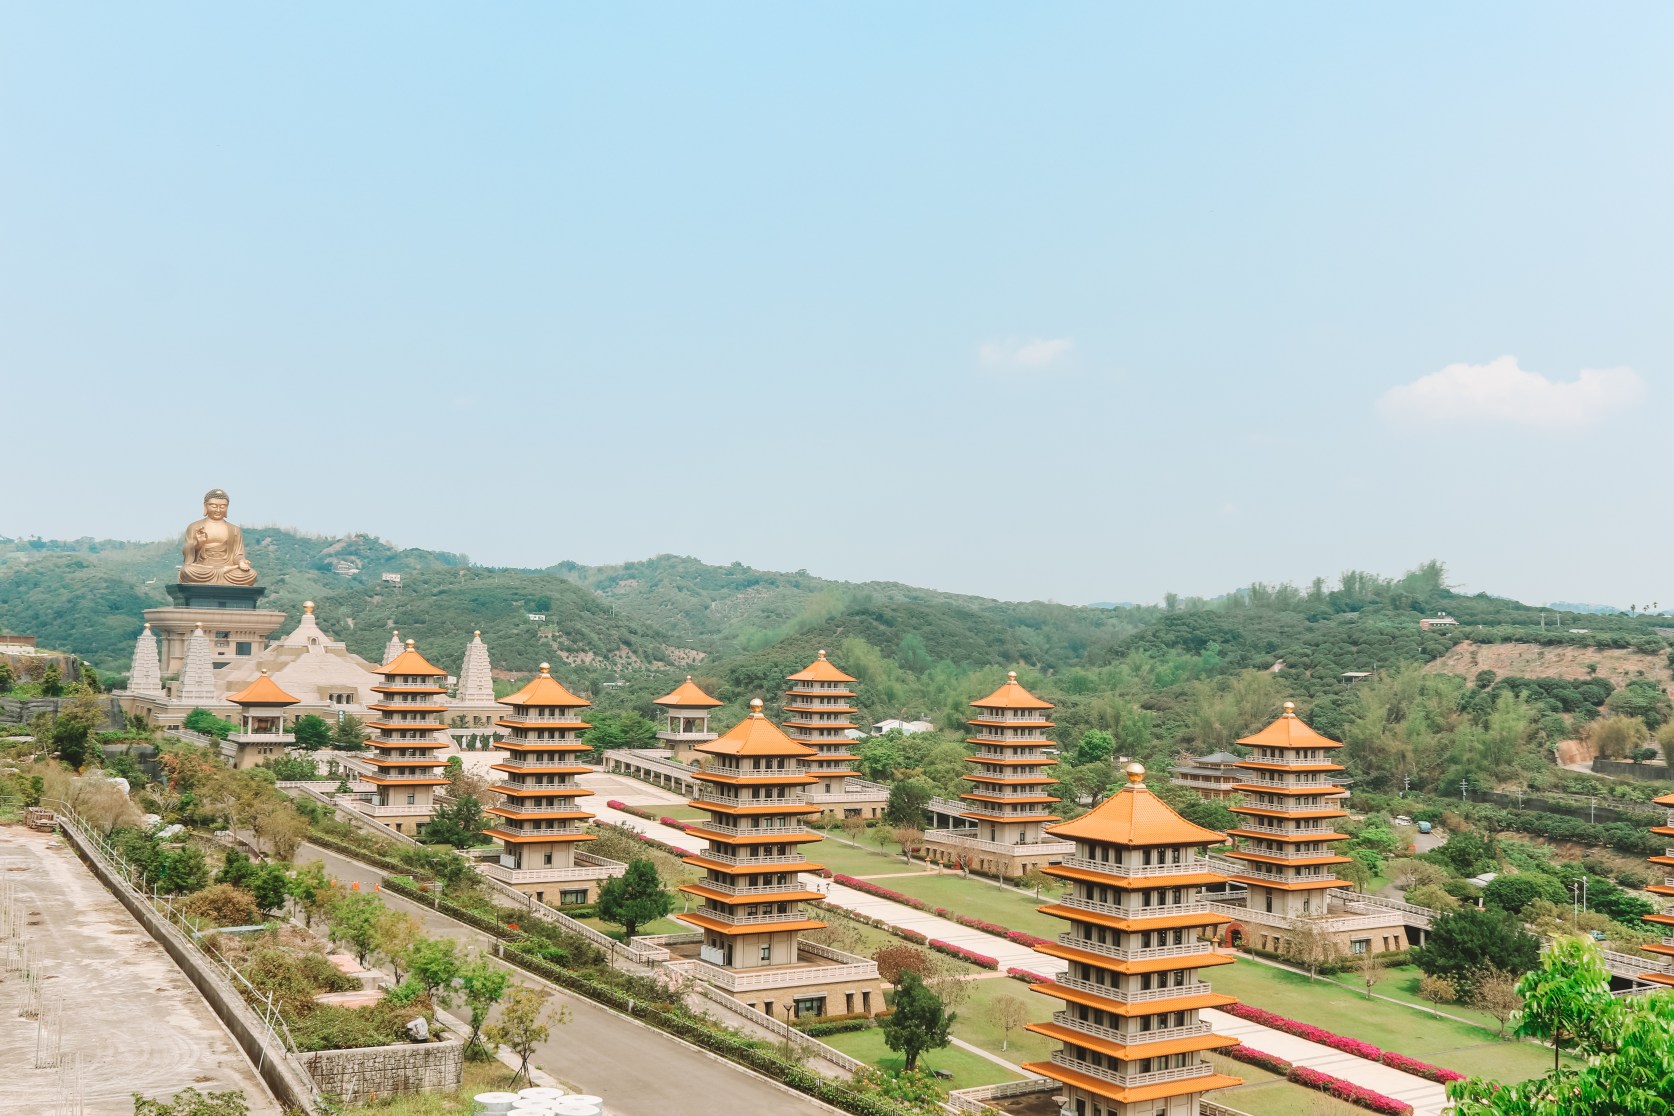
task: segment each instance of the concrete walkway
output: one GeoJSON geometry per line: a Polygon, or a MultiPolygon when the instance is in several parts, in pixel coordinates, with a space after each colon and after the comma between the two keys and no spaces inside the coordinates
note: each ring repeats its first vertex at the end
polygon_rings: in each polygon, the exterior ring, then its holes
{"type": "Polygon", "coordinates": [[[1217,1034],[1235,1037],[1247,1046],[1286,1059],[1294,1064],[1330,1074],[1412,1105],[1415,1116],[1438,1116],[1448,1105],[1442,1085],[1399,1070],[1211,1009],[1201,1013],[1217,1034]]]}

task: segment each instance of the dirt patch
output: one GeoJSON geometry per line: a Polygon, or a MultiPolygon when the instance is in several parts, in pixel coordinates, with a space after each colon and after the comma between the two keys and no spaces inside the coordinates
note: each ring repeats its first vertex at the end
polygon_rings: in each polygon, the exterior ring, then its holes
{"type": "Polygon", "coordinates": [[[1494,671],[1501,676],[1580,679],[1592,677],[1587,668],[1589,664],[1596,664],[1596,676],[1610,681],[1619,688],[1635,678],[1654,680],[1667,692],[1674,696],[1674,687],[1665,658],[1657,655],[1623,649],[1610,649],[1518,643],[1479,643],[1464,641],[1454,646],[1447,654],[1425,666],[1426,672],[1458,674],[1468,678],[1485,669],[1494,671]]]}
{"type": "Polygon", "coordinates": [[[1556,746],[1558,761],[1561,765],[1582,764],[1590,764],[1596,753],[1587,743],[1581,740],[1562,740],[1557,742],[1556,746]]]}

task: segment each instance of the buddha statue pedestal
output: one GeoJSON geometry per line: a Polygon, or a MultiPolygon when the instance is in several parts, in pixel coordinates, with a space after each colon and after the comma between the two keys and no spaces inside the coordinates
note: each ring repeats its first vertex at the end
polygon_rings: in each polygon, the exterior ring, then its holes
{"type": "Polygon", "coordinates": [[[265,586],[241,586],[225,584],[181,582],[164,586],[165,590],[178,608],[255,610],[259,600],[266,592],[265,586]]]}

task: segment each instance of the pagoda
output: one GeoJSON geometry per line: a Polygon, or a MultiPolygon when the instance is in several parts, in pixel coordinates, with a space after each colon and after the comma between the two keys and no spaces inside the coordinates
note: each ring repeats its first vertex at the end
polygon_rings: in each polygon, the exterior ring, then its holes
{"type": "Polygon", "coordinates": [[[436,789],[448,783],[440,770],[445,764],[437,753],[448,746],[441,717],[446,713],[445,688],[446,672],[432,665],[416,651],[414,641],[408,639],[402,652],[375,670],[382,683],[371,688],[381,699],[368,707],[378,716],[366,725],[373,735],[366,741],[371,754],[363,760],[374,772],[361,778],[375,787],[374,800],[357,806],[402,833],[415,835],[434,810],[436,789]]]}
{"type": "Polygon", "coordinates": [[[1048,791],[1057,781],[1046,770],[1058,763],[1046,750],[1056,750],[1046,731],[1054,726],[1047,716],[1053,705],[1033,695],[1018,682],[1015,670],[994,693],[971,703],[978,713],[968,723],[973,734],[966,741],[977,749],[966,760],[972,771],[962,778],[971,785],[952,808],[933,801],[932,812],[955,823],[926,833],[927,852],[932,860],[1006,877],[1016,877],[1051,863],[1071,850],[1068,842],[1046,836],[1043,827],[1060,819],[1050,812],[1059,800],[1048,791]]]}
{"type": "Polygon", "coordinates": [[[237,769],[241,770],[257,766],[284,754],[295,742],[294,735],[285,730],[283,710],[298,703],[299,699],[282,689],[264,669],[253,684],[226,699],[239,707],[239,729],[228,735],[221,745],[222,755],[237,769]]]}
{"type": "Polygon", "coordinates": [[[669,693],[652,702],[664,710],[665,727],[656,734],[670,750],[670,759],[681,764],[690,764],[700,759],[696,752],[697,746],[714,740],[718,735],[709,729],[709,720],[712,710],[725,704],[707,693],[694,683],[691,675],[687,675],[685,681],[669,693]]]}
{"type": "Polygon", "coordinates": [[[491,766],[504,777],[490,787],[503,797],[485,812],[497,819],[486,834],[501,842],[499,861],[480,864],[480,871],[546,903],[550,891],[555,905],[594,902],[600,881],[626,870],[620,863],[577,851],[581,843],[596,840],[585,828],[594,815],[578,808],[575,799],[595,793],[578,785],[575,778],[593,769],[579,758],[590,749],[580,736],[589,726],[579,713],[592,703],[574,694],[550,674],[550,664],[540,663],[539,674],[519,691],[497,702],[511,709],[495,722],[510,733],[495,746],[509,755],[491,766]]]}
{"type": "Polygon", "coordinates": [[[801,852],[801,846],[822,839],[802,823],[820,810],[804,802],[802,789],[816,781],[801,765],[817,754],[814,748],[791,738],[763,715],[761,699],[754,699],[747,717],[726,733],[696,749],[706,757],[694,776],[700,787],[690,805],[709,815],[686,832],[707,841],[707,849],[684,860],[705,872],[705,879],[679,888],[703,905],[674,917],[697,928],[695,974],[767,1014],[795,1018],[876,1010],[884,1005],[874,962],[799,940],[800,933],[827,925],[803,911],[802,904],[823,898],[803,882],[799,873],[821,870],[801,852]]]}
{"type": "Polygon", "coordinates": [[[1067,963],[1067,971],[1050,982],[1031,985],[1031,990],[1065,1002],[1049,1021],[1026,1027],[1062,1044],[1047,1062],[1026,1063],[1022,1068],[1063,1084],[1066,1111],[1083,1116],[1198,1116],[1203,1093],[1242,1084],[1241,1079],[1218,1073],[1204,1057],[1206,1051],[1238,1044],[1235,1038],[1214,1034],[1200,1012],[1235,1002],[1232,996],[1215,994],[1200,973],[1233,960],[1215,951],[1211,932],[1229,918],[1211,912],[1200,890],[1226,878],[1210,870],[1202,851],[1224,836],[1186,821],[1145,787],[1143,765],[1127,765],[1128,784],[1078,820],[1049,827],[1054,836],[1073,841],[1073,853],[1043,870],[1070,883],[1071,891],[1041,912],[1067,921],[1069,931],[1035,950],[1067,963]]]}
{"type": "Polygon", "coordinates": [[[853,720],[855,692],[850,688],[857,681],[830,663],[824,650],[819,650],[816,660],[803,670],[786,677],[791,684],[784,693],[784,730],[789,737],[814,749],[816,753],[805,762],[805,770],[816,779],[806,796],[809,803],[818,806],[822,813],[874,818],[880,817],[888,803],[888,788],[862,779],[852,765],[859,759],[852,751],[853,738],[860,734],[853,720]]]}
{"type": "Polygon", "coordinates": [[[1230,808],[1245,819],[1229,834],[1237,839],[1237,848],[1227,855],[1245,865],[1230,881],[1249,887],[1248,908],[1255,922],[1287,927],[1292,920],[1328,915],[1329,889],[1351,886],[1335,876],[1335,867],[1351,860],[1332,851],[1335,843],[1348,838],[1332,828],[1336,820],[1346,815],[1339,802],[1348,792],[1334,781],[1343,766],[1330,761],[1331,753],[1342,745],[1315,732],[1294,713],[1294,702],[1285,702],[1283,715],[1258,733],[1235,741],[1254,750],[1235,765],[1246,777],[1233,788],[1245,795],[1243,802],[1230,808]]]}
{"type": "Polygon", "coordinates": [[[478,629],[466,647],[452,697],[448,701],[449,735],[455,745],[463,750],[490,750],[499,734],[492,731],[502,713],[495,697],[489,652],[478,629]]]}
{"type": "MultiPolygon", "coordinates": [[[[1674,904],[1669,904],[1663,911],[1645,916],[1645,920],[1667,935],[1660,942],[1642,946],[1646,952],[1674,959],[1674,904]]],[[[1664,899],[1674,899],[1674,875],[1665,874],[1674,871],[1674,848],[1666,848],[1663,855],[1650,857],[1649,861],[1663,870],[1665,875],[1661,883],[1650,885],[1646,890],[1664,899]]],[[[1653,798],[1653,803],[1669,810],[1665,825],[1651,828],[1653,833],[1674,840],[1674,794],[1653,798]]],[[[1674,986],[1674,965],[1665,964],[1661,971],[1646,971],[1639,974],[1640,979],[1664,986],[1674,986]]]]}
{"type": "Polygon", "coordinates": [[[136,641],[132,658],[127,690],[132,693],[162,698],[165,694],[162,682],[158,643],[148,621],[136,641]]]}

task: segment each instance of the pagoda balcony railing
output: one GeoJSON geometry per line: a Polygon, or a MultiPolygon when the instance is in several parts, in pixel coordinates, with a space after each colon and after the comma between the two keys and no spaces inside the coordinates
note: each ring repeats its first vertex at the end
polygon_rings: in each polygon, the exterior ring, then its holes
{"type": "Polygon", "coordinates": [[[1068,1011],[1053,1012],[1052,1021],[1067,1028],[1124,1045],[1134,1045],[1195,1037],[1211,1032],[1210,1024],[1202,1021],[1184,1026],[1127,1032],[1081,1020],[1068,1011]]]}
{"type": "Polygon", "coordinates": [[[1298,848],[1264,849],[1241,844],[1236,851],[1260,857],[1286,860],[1304,860],[1337,855],[1329,846],[1311,850],[1298,848]]]}
{"type": "Polygon", "coordinates": [[[1063,945],[1125,961],[1131,961],[1213,954],[1213,944],[1206,941],[1194,941],[1157,947],[1137,948],[1122,948],[1066,933],[1058,935],[1058,941],[1063,945]]]}
{"type": "Polygon", "coordinates": [[[1089,1061],[1078,1060],[1059,1049],[1053,1053],[1052,1061],[1069,1069],[1131,1088],[1208,1075],[1212,1070],[1212,1066],[1204,1061],[1158,1071],[1142,1073],[1123,1073],[1096,1065],[1089,1061]]]}
{"type": "Polygon", "coordinates": [[[794,877],[790,881],[781,884],[741,886],[709,879],[697,881],[694,885],[736,896],[767,895],[802,889],[804,885],[794,877]]]}
{"type": "Polygon", "coordinates": [[[569,825],[559,825],[541,826],[522,822],[516,825],[490,826],[513,836],[520,837],[553,837],[571,835],[587,835],[587,830],[581,826],[569,825]]]}
{"type": "Polygon", "coordinates": [[[478,865],[478,870],[484,874],[505,883],[514,884],[546,883],[591,880],[618,877],[625,873],[626,865],[601,858],[592,858],[602,862],[597,864],[578,863],[574,866],[549,866],[515,867],[515,862],[507,863],[508,858],[503,856],[497,861],[487,861],[478,865]]]}
{"type": "Polygon", "coordinates": [[[694,774],[722,776],[743,781],[756,780],[766,781],[781,780],[801,774],[799,766],[791,765],[781,769],[758,769],[729,767],[717,764],[707,764],[700,768],[694,770],[694,774]]]}
{"type": "MultiPolygon", "coordinates": [[[[1322,754],[1311,758],[1293,754],[1286,754],[1278,757],[1262,756],[1253,756],[1245,757],[1243,762],[1253,764],[1291,766],[1295,767],[1318,766],[1333,763],[1330,758],[1322,754]]],[[[1251,770],[1240,765],[1233,766],[1239,766],[1240,770],[1251,770]]]]}
{"type": "Polygon", "coordinates": [[[782,913],[751,914],[737,914],[727,910],[710,907],[705,907],[691,913],[698,914],[734,925],[755,925],[802,920],[805,916],[799,908],[782,913]]]}
{"type": "MultiPolygon", "coordinates": [[[[968,793],[976,794],[980,793],[986,798],[1018,799],[1031,798],[1038,798],[1045,792],[1041,790],[1015,790],[1007,788],[1000,788],[984,787],[980,790],[974,790],[968,793]]],[[[1041,786],[1051,785],[1042,782],[1041,786]]]]}
{"type": "Polygon", "coordinates": [[[1004,842],[980,839],[977,835],[980,831],[977,827],[930,830],[925,835],[926,843],[933,845],[953,845],[989,853],[1025,857],[1041,856],[1061,859],[1074,849],[1074,842],[1054,840],[1026,842],[1004,842]]]}
{"type": "Polygon", "coordinates": [[[1281,882],[1299,882],[1304,883],[1319,880],[1336,880],[1333,874],[1321,870],[1309,871],[1296,870],[1291,872],[1278,871],[1251,864],[1236,870],[1239,877],[1250,877],[1281,882]]]}
{"type": "Polygon", "coordinates": [[[1058,862],[1064,867],[1082,869],[1127,878],[1137,878],[1167,876],[1206,872],[1210,870],[1207,861],[1199,857],[1192,857],[1173,864],[1128,865],[1068,855],[1058,862]]]}
{"type": "MultiPolygon", "coordinates": [[[[378,683],[378,687],[381,691],[386,689],[400,692],[432,690],[440,688],[435,680],[423,680],[407,682],[398,682],[387,679],[378,683]]],[[[430,696],[439,697],[443,695],[426,694],[420,696],[430,696]]]]}
{"type": "Polygon", "coordinates": [[[1241,831],[1268,833],[1284,836],[1303,838],[1335,832],[1332,828],[1324,826],[1308,826],[1258,823],[1241,821],[1235,828],[1241,831]]]}
{"type": "Polygon", "coordinates": [[[586,768],[590,771],[592,766],[572,759],[538,760],[524,758],[515,753],[510,753],[504,757],[495,759],[497,764],[516,767],[520,769],[532,769],[536,770],[556,768],[586,768]]]}
{"type": "MultiPolygon", "coordinates": [[[[1043,748],[1057,747],[1052,740],[1038,733],[1032,734],[1003,735],[976,730],[966,739],[981,746],[1010,745],[1012,749],[988,751],[980,750],[974,754],[978,757],[986,755],[996,758],[1034,754],[1034,752],[1024,752],[1017,749],[1031,748],[1037,752],[1043,748]]],[[[1054,758],[1048,754],[1042,758],[1054,758]]]]}
{"type": "Polygon", "coordinates": [[[492,809],[505,811],[515,814],[526,815],[534,815],[558,812],[567,812],[575,809],[574,803],[566,800],[547,805],[540,805],[509,801],[496,804],[492,809]]]}
{"type": "Polygon", "coordinates": [[[727,795],[707,784],[701,784],[693,796],[693,800],[710,802],[733,807],[745,807],[766,806],[792,808],[803,806],[799,795],[793,797],[755,798],[727,795]]]}
{"type": "Polygon", "coordinates": [[[1284,929],[1294,928],[1300,921],[1315,924],[1325,932],[1336,933],[1384,928],[1402,921],[1398,912],[1392,910],[1382,915],[1305,915],[1293,917],[1232,904],[1210,903],[1214,911],[1243,923],[1251,923],[1284,929]]]}
{"type": "Polygon", "coordinates": [[[380,805],[375,802],[354,802],[353,807],[361,812],[374,817],[393,816],[429,815],[434,809],[433,804],[414,804],[380,805]]]}
{"type": "Polygon", "coordinates": [[[1290,776],[1282,778],[1241,778],[1238,783],[1245,786],[1252,786],[1262,789],[1272,788],[1283,789],[1313,789],[1340,788],[1340,782],[1333,780],[1290,776]]]}
{"type": "Polygon", "coordinates": [[[665,730],[656,734],[658,739],[677,743],[698,742],[706,742],[717,738],[717,734],[709,732],[681,732],[665,730]]]}
{"type": "Polygon", "coordinates": [[[807,857],[795,854],[780,856],[751,857],[708,851],[689,855],[700,856],[704,859],[736,866],[742,869],[753,871],[759,868],[766,871],[773,871],[776,865],[807,863],[807,857]]]}
{"type": "Polygon", "coordinates": [[[1028,723],[1041,723],[1049,720],[1050,710],[1011,711],[979,706],[977,710],[979,719],[986,722],[1028,723]]]}
{"type": "Polygon", "coordinates": [[[489,785],[489,790],[505,794],[518,794],[527,795],[533,791],[545,797],[572,800],[584,794],[584,789],[573,783],[521,783],[514,781],[502,781],[489,785]]]}
{"type": "Polygon", "coordinates": [[[554,726],[579,728],[586,723],[583,717],[577,713],[550,714],[509,711],[501,715],[501,719],[526,723],[546,727],[554,726]]]}
{"type": "MultiPolygon", "coordinates": [[[[1301,813],[1325,811],[1340,811],[1340,805],[1335,801],[1312,803],[1283,802],[1275,803],[1254,802],[1246,800],[1242,805],[1243,808],[1254,809],[1271,812],[1294,813],[1301,813]]],[[[1235,807],[1232,812],[1240,814],[1240,809],[1235,807]]]]}
{"type": "MultiPolygon", "coordinates": [[[[802,964],[791,967],[768,967],[744,970],[728,969],[707,959],[672,962],[669,966],[729,992],[744,992],[786,987],[798,987],[816,983],[831,983],[877,979],[876,962],[860,961],[845,965],[836,964],[813,966],[802,964]]],[[[806,945],[799,942],[799,951],[806,952],[806,945]]]]}
{"type": "Polygon", "coordinates": [[[808,831],[805,826],[797,825],[770,827],[766,826],[754,828],[725,825],[705,820],[691,823],[690,824],[704,830],[735,838],[767,837],[774,838],[806,835],[808,831]]]}
{"type": "Polygon", "coordinates": [[[1086,899],[1069,894],[1058,901],[1065,906],[1094,913],[1123,918],[1147,918],[1174,915],[1193,915],[1208,912],[1208,903],[1199,901],[1147,906],[1125,906],[1086,899]]]}
{"type": "Polygon", "coordinates": [[[292,733],[284,732],[265,733],[251,732],[233,732],[228,735],[227,739],[235,743],[264,744],[274,743],[283,744],[289,744],[294,742],[294,737],[292,733]]]}
{"type": "Polygon", "coordinates": [[[1125,1003],[1140,1003],[1210,994],[1212,990],[1208,983],[1198,982],[1181,985],[1140,990],[1123,990],[1110,985],[1100,984],[1063,975],[1056,978],[1056,983],[1066,988],[1077,990],[1125,1003]]]}

